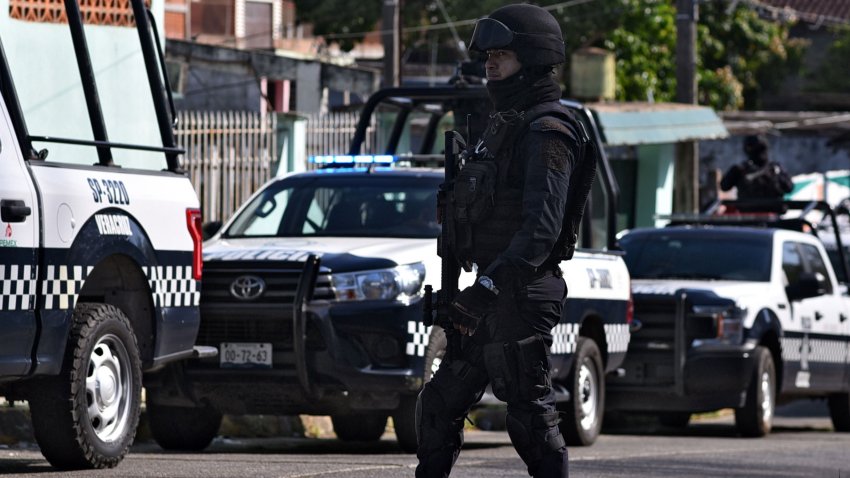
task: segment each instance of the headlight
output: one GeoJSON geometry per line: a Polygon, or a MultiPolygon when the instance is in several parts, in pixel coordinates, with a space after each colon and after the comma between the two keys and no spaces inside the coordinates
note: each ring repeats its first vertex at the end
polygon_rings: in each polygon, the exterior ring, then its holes
{"type": "Polygon", "coordinates": [[[743,340],[743,322],[747,314],[747,309],[736,306],[729,307],[705,306],[694,306],[693,308],[695,313],[700,314],[711,315],[714,319],[716,334],[716,340],[724,343],[733,344],[741,344],[743,340]]]}
{"type": "Polygon", "coordinates": [[[383,269],[350,273],[331,274],[331,283],[337,300],[342,301],[371,300],[398,300],[405,301],[416,295],[421,288],[425,273],[425,266],[421,262],[388,269],[383,269]]]}

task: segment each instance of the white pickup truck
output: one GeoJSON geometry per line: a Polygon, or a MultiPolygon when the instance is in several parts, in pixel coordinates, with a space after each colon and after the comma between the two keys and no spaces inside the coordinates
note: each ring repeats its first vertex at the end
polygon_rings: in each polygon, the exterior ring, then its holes
{"type": "MultiPolygon", "coordinates": [[[[827,398],[835,430],[850,432],[850,299],[846,283],[839,283],[833,266],[842,268],[841,277],[847,277],[845,257],[836,255],[834,266],[817,236],[804,231],[816,231],[807,221],[774,214],[754,214],[739,216],[715,217],[671,227],[631,231],[620,239],[632,279],[636,325],[623,366],[625,375],[609,378],[609,409],[657,413],[667,425],[685,425],[691,413],[734,407],[737,427],[744,436],[762,436],[770,432],[776,402],[802,398],[827,398]]],[[[785,202],[784,209],[808,211],[818,209],[829,218],[835,218],[825,203],[785,202]]]]}
{"type": "MultiPolygon", "coordinates": [[[[88,25],[85,36],[78,4],[69,0],[62,12],[69,24],[44,25],[6,18],[9,9],[0,12],[0,279],[0,395],[11,403],[28,400],[35,437],[43,454],[53,466],[61,469],[106,468],[119,464],[133,442],[140,414],[144,374],[195,354],[194,343],[198,331],[202,232],[198,199],[187,176],[180,170],[165,98],[165,88],[147,11],[142,0],[131,0],[135,29],[88,25]],[[107,70],[126,96],[152,98],[158,113],[156,120],[142,121],[133,130],[132,144],[109,141],[102,108],[86,38],[114,39],[116,52],[129,43],[143,54],[127,56],[107,70]],[[46,40],[57,29],[66,38],[69,26],[76,53],[60,59],[81,73],[80,110],[57,108],[42,116],[49,92],[23,95],[37,79],[52,78],[51,86],[76,93],[73,76],[61,69],[58,51],[71,51],[70,45],[46,40]],[[80,136],[60,138],[49,124],[58,117],[62,124],[82,123],[80,136]],[[160,133],[160,139],[141,136],[142,129],[160,133]],[[23,100],[37,98],[37,107],[23,100]]],[[[143,117],[142,113],[114,103],[105,103],[125,113],[122,119],[143,117]]]]}

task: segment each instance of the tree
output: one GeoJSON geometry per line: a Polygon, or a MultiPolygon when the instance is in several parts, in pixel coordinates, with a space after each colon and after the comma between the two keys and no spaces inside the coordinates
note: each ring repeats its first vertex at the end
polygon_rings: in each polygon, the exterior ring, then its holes
{"type": "Polygon", "coordinates": [[[814,81],[811,90],[821,92],[839,92],[847,90],[848,80],[850,77],[850,64],[847,60],[850,56],[850,27],[846,26],[841,26],[830,29],[836,39],[826,52],[826,58],[810,78],[814,81]]]}
{"type": "MultiPolygon", "coordinates": [[[[698,102],[722,110],[758,107],[760,93],[778,86],[782,78],[798,67],[804,45],[788,37],[789,26],[760,18],[747,2],[700,2],[697,49],[698,102]]],[[[613,0],[604,2],[601,8],[594,2],[566,11],[560,18],[568,37],[573,36],[575,48],[587,46],[599,46],[614,52],[617,59],[617,100],[637,100],[674,101],[676,88],[675,63],[676,27],[674,2],[667,0],[613,0]]]]}
{"type": "Polygon", "coordinates": [[[295,0],[297,14],[299,21],[313,23],[314,33],[319,36],[328,36],[329,41],[337,42],[342,50],[349,51],[371,31],[376,27],[381,17],[383,1],[379,0],[359,0],[354,2],[347,0],[295,0]]]}
{"type": "MultiPolygon", "coordinates": [[[[628,101],[643,100],[674,101],[676,81],[675,72],[676,12],[673,0],[595,0],[566,2],[557,0],[545,0],[537,3],[551,11],[561,24],[565,38],[568,62],[572,52],[579,48],[594,46],[608,49],[616,55],[616,99],[628,101]]],[[[722,110],[758,107],[760,92],[777,87],[782,78],[799,66],[804,45],[788,36],[789,25],[760,18],[749,2],[733,2],[729,0],[701,2],[698,26],[698,98],[700,103],[722,110]]],[[[448,28],[428,28],[448,22],[439,5],[441,1],[449,20],[454,21],[461,40],[468,41],[472,33],[472,22],[499,7],[514,2],[502,0],[404,0],[403,10],[405,30],[404,43],[408,52],[431,47],[435,42],[444,46],[439,61],[451,63],[463,59],[448,28]]],[[[380,19],[381,3],[377,0],[350,2],[343,0],[296,0],[299,16],[314,22],[316,34],[366,31],[380,19]]],[[[351,38],[340,38],[342,48],[354,46],[351,38]]]]}

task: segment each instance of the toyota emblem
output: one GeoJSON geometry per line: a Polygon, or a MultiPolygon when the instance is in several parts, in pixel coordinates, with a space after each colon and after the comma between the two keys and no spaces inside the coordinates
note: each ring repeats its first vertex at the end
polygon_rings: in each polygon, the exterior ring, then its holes
{"type": "Polygon", "coordinates": [[[266,287],[264,280],[259,277],[251,275],[246,275],[236,278],[232,283],[230,289],[231,294],[236,298],[242,300],[253,300],[262,295],[266,287]]]}

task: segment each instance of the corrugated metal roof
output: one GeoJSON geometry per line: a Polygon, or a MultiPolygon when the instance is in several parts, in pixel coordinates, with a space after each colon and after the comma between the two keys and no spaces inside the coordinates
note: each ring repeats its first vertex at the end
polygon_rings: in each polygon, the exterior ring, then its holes
{"type": "Polygon", "coordinates": [[[850,21],[850,1],[844,0],[760,0],[763,4],[779,8],[786,8],[792,10],[794,14],[802,20],[807,22],[814,23],[821,21],[832,21],[830,22],[842,21],[841,23],[850,21]]]}
{"type": "Polygon", "coordinates": [[[656,144],[674,143],[684,141],[726,138],[728,133],[722,121],[711,108],[701,106],[676,103],[631,103],[591,103],[586,105],[596,114],[605,143],[612,146],[623,145],[656,144]]]}
{"type": "Polygon", "coordinates": [[[750,134],[773,131],[781,132],[809,130],[823,135],[844,134],[850,130],[850,112],[783,111],[733,111],[720,114],[728,131],[733,135],[750,134]]]}

